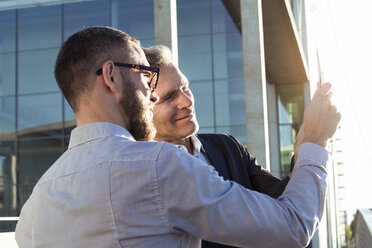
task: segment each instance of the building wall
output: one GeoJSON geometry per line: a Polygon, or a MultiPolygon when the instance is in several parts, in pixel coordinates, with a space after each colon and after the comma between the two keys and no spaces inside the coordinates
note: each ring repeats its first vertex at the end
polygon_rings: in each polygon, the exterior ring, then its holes
{"type": "Polygon", "coordinates": [[[190,86],[195,96],[196,108],[196,113],[200,126],[200,132],[215,133],[229,133],[238,138],[241,142],[245,144],[247,140],[245,128],[246,124],[245,101],[244,89],[242,55],[242,43],[240,34],[220,1],[179,0],[177,2],[179,58],[179,67],[190,81],[190,86]]]}

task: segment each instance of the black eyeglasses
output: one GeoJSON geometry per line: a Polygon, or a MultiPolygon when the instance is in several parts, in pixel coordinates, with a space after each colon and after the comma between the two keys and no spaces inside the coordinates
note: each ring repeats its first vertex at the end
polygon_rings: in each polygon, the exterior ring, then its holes
{"type": "MultiPolygon", "coordinates": [[[[160,72],[160,69],[155,67],[146,66],[144,65],[130,64],[120,63],[114,62],[114,65],[128,68],[133,69],[139,72],[149,79],[148,84],[151,91],[152,92],[154,92],[157,86],[158,81],[160,72]]],[[[101,68],[96,71],[96,75],[101,75],[102,73],[102,68],[101,68]]]]}

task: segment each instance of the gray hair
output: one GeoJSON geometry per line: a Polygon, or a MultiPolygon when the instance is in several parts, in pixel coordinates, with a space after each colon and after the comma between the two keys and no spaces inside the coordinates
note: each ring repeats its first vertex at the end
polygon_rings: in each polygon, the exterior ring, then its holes
{"type": "Polygon", "coordinates": [[[167,47],[162,45],[157,45],[147,48],[143,48],[143,50],[150,65],[150,66],[159,68],[161,67],[165,67],[172,63],[173,61],[171,50],[167,47]]]}

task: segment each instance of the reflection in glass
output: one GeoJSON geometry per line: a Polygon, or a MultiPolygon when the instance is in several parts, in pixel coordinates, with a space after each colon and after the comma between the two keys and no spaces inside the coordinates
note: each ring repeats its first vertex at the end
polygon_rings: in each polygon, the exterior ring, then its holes
{"type": "Polygon", "coordinates": [[[61,22],[61,5],[55,5],[51,6],[36,7],[21,9],[18,12],[18,50],[25,50],[42,48],[59,47],[61,44],[62,39],[61,38],[62,33],[61,30],[62,27],[61,22]]]}
{"type": "Polygon", "coordinates": [[[0,139],[5,139],[14,138],[15,136],[16,124],[15,111],[16,101],[14,96],[10,96],[6,97],[0,97],[0,139]]]}
{"type": "Polygon", "coordinates": [[[20,135],[24,135],[33,137],[38,136],[43,136],[60,135],[61,133],[60,129],[62,128],[62,97],[61,93],[52,93],[48,94],[27,95],[18,97],[18,131],[20,135]]]}
{"type": "Polygon", "coordinates": [[[64,118],[64,135],[70,135],[72,130],[72,129],[76,127],[76,119],[72,109],[71,108],[66,99],[64,99],[64,109],[65,113],[64,118]]]}
{"type": "Polygon", "coordinates": [[[209,1],[189,0],[177,0],[177,7],[178,35],[180,36],[184,35],[199,34],[205,34],[211,32],[210,27],[210,14],[209,1]]]}
{"type": "MultiPolygon", "coordinates": [[[[13,206],[13,202],[16,202],[17,197],[16,192],[17,194],[17,186],[15,185],[0,185],[0,217],[11,217],[18,216],[18,212],[15,207],[14,209],[13,206]]],[[[0,221],[0,233],[5,232],[14,232],[15,230],[16,225],[17,221],[0,221]]]]}
{"type": "Polygon", "coordinates": [[[154,46],[155,44],[155,40],[153,39],[147,40],[143,40],[141,39],[140,41],[141,47],[147,47],[154,46]]]}
{"type": "Polygon", "coordinates": [[[144,46],[142,39],[150,40],[148,39],[154,39],[155,36],[154,31],[154,5],[153,1],[144,0],[128,1],[116,0],[112,0],[112,26],[121,30],[128,33],[133,36],[137,39],[141,40],[141,44],[144,46]]]}
{"type": "Polygon", "coordinates": [[[243,58],[242,53],[242,39],[240,33],[231,33],[227,34],[221,34],[213,35],[213,44],[214,66],[214,72],[215,78],[244,78],[243,58]]]}
{"type": "Polygon", "coordinates": [[[22,52],[19,53],[18,62],[18,83],[19,81],[18,90],[18,94],[36,93],[56,91],[60,91],[54,77],[54,66],[57,55],[59,49],[51,49],[41,50],[22,52]]]}
{"type": "Polygon", "coordinates": [[[233,126],[221,127],[217,127],[217,133],[225,134],[229,134],[235,137],[242,145],[246,145],[247,143],[247,134],[246,125],[240,125],[238,126],[233,126]]]}
{"type": "Polygon", "coordinates": [[[57,138],[45,139],[19,140],[19,181],[21,184],[19,188],[20,194],[20,208],[30,195],[34,186],[44,173],[57,159],[61,155],[63,150],[61,137],[55,137],[57,138]]]}
{"type": "Polygon", "coordinates": [[[212,28],[213,32],[228,32],[233,31],[238,32],[238,30],[235,25],[225,7],[222,2],[223,1],[216,1],[212,0],[211,2],[212,12],[212,28]]]}
{"type": "Polygon", "coordinates": [[[89,1],[76,3],[64,4],[64,39],[66,40],[69,36],[78,31],[88,27],[95,26],[110,26],[109,17],[109,4],[108,0],[101,1],[89,1]]]}
{"type": "Polygon", "coordinates": [[[304,88],[303,84],[291,84],[287,85],[277,85],[278,105],[279,123],[284,124],[293,123],[297,124],[302,123],[303,118],[304,104],[304,88]]]}
{"type": "Polygon", "coordinates": [[[294,153],[295,147],[295,140],[297,132],[292,126],[293,125],[281,125],[279,126],[280,148],[281,170],[281,174],[282,178],[286,177],[289,173],[290,171],[290,167],[291,159],[294,153]]]}
{"type": "Polygon", "coordinates": [[[220,126],[223,125],[229,125],[246,124],[245,98],[244,81],[243,79],[234,79],[230,80],[216,80],[215,83],[216,120],[216,124],[220,126]]]}
{"type": "Polygon", "coordinates": [[[64,99],[64,112],[65,110],[64,117],[64,121],[67,122],[75,121],[75,116],[73,111],[71,107],[65,98],[64,99]]]}
{"type": "Polygon", "coordinates": [[[70,136],[65,136],[64,139],[64,150],[65,152],[68,148],[70,140],[70,136]]]}
{"type": "MultiPolygon", "coordinates": [[[[0,216],[17,216],[17,188],[16,190],[17,178],[16,155],[15,148],[15,140],[9,140],[7,141],[0,141],[0,216]]],[[[7,224],[5,227],[0,221],[0,229],[6,228],[7,224]]]]}
{"type": "Polygon", "coordinates": [[[199,129],[198,133],[202,134],[206,134],[215,133],[215,131],[213,127],[203,127],[199,128],[199,129]]]}
{"type": "Polygon", "coordinates": [[[5,54],[0,54],[0,96],[7,95],[14,95],[15,93],[15,53],[3,53],[5,54]]]}
{"type": "Polygon", "coordinates": [[[201,35],[203,36],[180,37],[178,41],[179,43],[179,66],[181,70],[190,81],[201,80],[208,80],[212,79],[211,51],[210,35],[201,35]]]}
{"type": "Polygon", "coordinates": [[[279,130],[280,150],[281,172],[282,179],[289,173],[290,169],[290,163],[295,147],[295,137],[296,137],[300,127],[303,120],[304,104],[304,86],[301,84],[292,84],[288,85],[277,85],[276,88],[278,103],[279,130]]]}
{"type": "Polygon", "coordinates": [[[15,9],[10,11],[0,11],[0,52],[4,52],[15,51],[15,47],[16,27],[16,13],[15,9]]]}
{"type": "Polygon", "coordinates": [[[196,116],[200,127],[207,127],[214,126],[213,99],[212,82],[208,81],[203,81],[205,82],[191,82],[190,84],[190,88],[193,93],[195,101],[195,106],[196,116]]]}

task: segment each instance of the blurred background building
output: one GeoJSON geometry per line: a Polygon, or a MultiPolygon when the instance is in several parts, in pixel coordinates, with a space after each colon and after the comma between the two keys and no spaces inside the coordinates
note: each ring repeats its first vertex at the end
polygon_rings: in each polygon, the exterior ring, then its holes
{"type": "MultiPolygon", "coordinates": [[[[318,78],[316,54],[316,46],[308,29],[307,18],[310,8],[304,0],[138,0],[98,0],[94,1],[64,0],[1,0],[0,5],[0,221],[0,232],[14,232],[16,221],[9,217],[17,217],[21,209],[39,178],[67,148],[71,131],[75,126],[73,112],[59,90],[53,75],[55,61],[60,45],[73,33],[86,27],[98,25],[112,26],[129,33],[141,41],[142,46],[161,44],[171,47],[180,68],[188,78],[196,100],[196,111],[200,126],[200,133],[226,133],[234,135],[257,158],[259,163],[279,177],[288,176],[291,157],[294,152],[296,135],[302,122],[304,107],[309,101],[318,78]]],[[[347,243],[347,216],[344,208],[343,181],[342,140],[340,134],[333,144],[334,158],[330,172],[329,189],[324,217],[319,230],[309,247],[344,247],[347,243]]]]}

